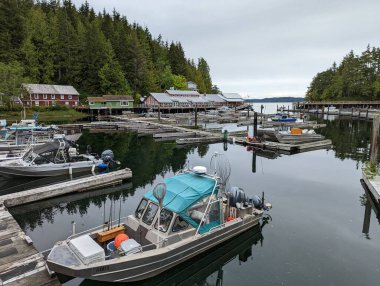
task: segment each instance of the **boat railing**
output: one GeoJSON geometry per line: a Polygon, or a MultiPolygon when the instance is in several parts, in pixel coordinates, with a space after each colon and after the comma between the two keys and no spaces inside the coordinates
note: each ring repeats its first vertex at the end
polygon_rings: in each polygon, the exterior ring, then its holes
{"type": "MultiPolygon", "coordinates": [[[[95,227],[85,230],[81,232],[72,234],[66,238],[66,240],[70,240],[74,238],[78,237],[82,235],[90,232],[94,232],[94,231],[99,229],[99,230],[104,228],[104,223],[103,225],[99,225],[95,227]]],[[[120,220],[128,219],[128,217],[124,217],[120,218],[119,220],[119,218],[108,223],[111,225],[113,225],[113,223],[117,223],[120,220]]]]}
{"type": "Polygon", "coordinates": [[[198,226],[196,232],[194,236],[196,236],[198,233],[202,224],[202,223],[204,220],[211,204],[212,202],[213,204],[213,202],[212,198],[216,189],[217,189],[218,183],[217,179],[214,178],[215,182],[215,183],[214,187],[207,204],[206,208],[198,226]]]}

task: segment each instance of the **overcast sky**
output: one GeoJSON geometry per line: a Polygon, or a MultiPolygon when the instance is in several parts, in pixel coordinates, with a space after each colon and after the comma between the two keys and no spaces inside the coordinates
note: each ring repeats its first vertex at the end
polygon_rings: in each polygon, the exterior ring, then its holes
{"type": "MultiPolygon", "coordinates": [[[[147,26],[155,37],[161,34],[164,40],[181,42],[187,57],[196,59],[203,56],[209,64],[213,81],[224,92],[235,92],[257,98],[280,96],[304,96],[311,79],[316,73],[326,69],[336,60],[337,64],[351,49],[358,54],[365,50],[367,45],[380,47],[380,0],[224,0],[87,0],[96,12],[105,9],[111,13],[114,7],[120,14],[125,15],[130,22],[136,22],[143,26],[147,26]]],[[[73,0],[77,7],[85,0],[73,0]]]]}

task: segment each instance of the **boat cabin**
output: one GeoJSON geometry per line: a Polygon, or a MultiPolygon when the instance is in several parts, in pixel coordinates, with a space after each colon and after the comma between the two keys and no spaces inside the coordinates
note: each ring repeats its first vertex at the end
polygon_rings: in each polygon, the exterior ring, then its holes
{"type": "Polygon", "coordinates": [[[221,224],[223,220],[222,209],[222,200],[218,198],[217,194],[219,185],[217,179],[204,174],[196,174],[191,172],[187,172],[165,180],[166,186],[166,194],[163,200],[163,207],[161,211],[159,209],[159,204],[152,191],[145,194],[135,212],[134,216],[129,216],[126,225],[126,233],[142,245],[156,244],[159,238],[159,245],[163,246],[177,242],[185,238],[193,236],[198,233],[202,234],[221,224]]]}

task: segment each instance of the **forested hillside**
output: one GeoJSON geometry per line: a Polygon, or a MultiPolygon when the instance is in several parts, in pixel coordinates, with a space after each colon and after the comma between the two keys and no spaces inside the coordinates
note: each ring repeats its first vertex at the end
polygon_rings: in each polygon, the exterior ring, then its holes
{"type": "Polygon", "coordinates": [[[331,68],[317,74],[313,79],[309,87],[305,99],[314,101],[329,100],[380,100],[380,48],[377,48],[368,46],[366,50],[360,55],[355,55],[353,51],[346,55],[339,65],[333,64],[331,68]]]}
{"type": "Polygon", "coordinates": [[[178,89],[186,89],[186,81],[192,81],[198,84],[200,92],[212,93],[218,90],[212,86],[208,63],[202,57],[196,61],[186,58],[181,42],[167,42],[161,36],[153,37],[147,28],[134,23],[129,23],[126,17],[114,10],[111,14],[104,11],[98,14],[86,3],[76,9],[70,0],[56,1],[0,0],[0,93],[7,95],[18,95],[21,82],[63,84],[73,85],[83,95],[120,94],[133,94],[136,99],[153,91],[158,92],[173,86],[178,89]]]}

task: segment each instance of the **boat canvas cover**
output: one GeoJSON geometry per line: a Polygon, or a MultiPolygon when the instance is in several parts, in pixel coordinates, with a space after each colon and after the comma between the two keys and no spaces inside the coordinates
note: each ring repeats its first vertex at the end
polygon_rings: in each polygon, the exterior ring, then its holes
{"type": "Polygon", "coordinates": [[[41,154],[58,150],[60,148],[65,149],[69,149],[72,145],[71,143],[66,140],[61,141],[55,140],[54,141],[43,144],[38,146],[34,146],[33,148],[33,152],[36,154],[41,154]]]}
{"type": "MultiPolygon", "coordinates": [[[[163,201],[163,207],[168,210],[178,213],[185,220],[195,227],[198,227],[198,223],[191,219],[186,213],[189,208],[202,199],[211,195],[216,185],[216,180],[209,177],[192,173],[186,173],[165,179],[166,187],[166,194],[163,201]]],[[[149,200],[158,203],[157,199],[153,196],[153,191],[149,191],[144,197],[149,200]]]]}

